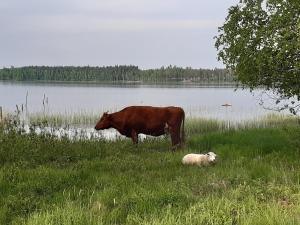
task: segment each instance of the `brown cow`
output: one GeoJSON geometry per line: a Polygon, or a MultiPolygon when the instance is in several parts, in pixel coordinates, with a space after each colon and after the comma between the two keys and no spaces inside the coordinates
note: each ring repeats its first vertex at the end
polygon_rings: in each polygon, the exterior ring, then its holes
{"type": "Polygon", "coordinates": [[[118,130],[121,134],[127,137],[131,137],[134,143],[138,143],[138,134],[142,133],[148,135],[155,136],[159,136],[169,132],[172,142],[172,148],[175,149],[175,147],[180,146],[184,143],[184,126],[185,114],[183,109],[179,107],[163,107],[141,106],[131,106],[125,108],[121,111],[109,114],[105,112],[97,123],[95,127],[96,130],[101,130],[110,128],[114,128],[118,130]]]}

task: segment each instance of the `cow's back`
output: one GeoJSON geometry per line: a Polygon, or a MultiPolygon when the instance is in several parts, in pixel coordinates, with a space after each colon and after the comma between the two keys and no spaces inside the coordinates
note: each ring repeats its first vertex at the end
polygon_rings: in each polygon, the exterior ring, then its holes
{"type": "Polygon", "coordinates": [[[184,114],[182,108],[176,107],[163,107],[141,106],[131,106],[125,108],[121,111],[123,116],[124,123],[125,129],[133,129],[140,133],[148,134],[156,136],[161,135],[165,133],[164,129],[166,124],[172,126],[182,121],[182,114],[184,114]]]}

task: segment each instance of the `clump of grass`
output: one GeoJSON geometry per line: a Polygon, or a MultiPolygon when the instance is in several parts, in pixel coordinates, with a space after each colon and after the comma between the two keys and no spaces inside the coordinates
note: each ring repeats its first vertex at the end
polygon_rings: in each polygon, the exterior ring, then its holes
{"type": "Polygon", "coordinates": [[[65,125],[74,126],[78,126],[83,127],[94,126],[96,123],[98,119],[99,121],[100,115],[97,113],[92,113],[80,112],[78,113],[67,113],[61,114],[63,113],[54,114],[50,114],[34,113],[29,115],[29,119],[30,123],[37,124],[41,124],[46,123],[51,126],[58,127],[67,126],[65,125]]]}
{"type": "Polygon", "coordinates": [[[240,130],[260,128],[284,127],[289,126],[300,126],[300,116],[277,114],[268,114],[268,115],[251,120],[239,121],[225,121],[213,119],[193,118],[188,118],[186,121],[186,127],[185,129],[188,135],[203,134],[214,132],[221,132],[233,130],[240,130]]]}
{"type": "Polygon", "coordinates": [[[293,115],[275,114],[267,114],[267,115],[248,121],[242,121],[244,122],[238,124],[237,126],[238,130],[240,128],[244,129],[251,128],[261,128],[276,127],[291,126],[295,126],[300,125],[300,117],[298,116],[293,115]]]}
{"type": "Polygon", "coordinates": [[[73,224],[80,225],[99,225],[103,224],[101,216],[97,215],[97,213],[79,204],[74,202],[68,201],[62,206],[55,206],[52,210],[48,210],[44,212],[37,212],[30,216],[27,221],[22,220],[18,221],[19,224],[34,225],[42,225],[40,224],[55,225],[59,224],[68,225],[75,225],[73,224]]]}

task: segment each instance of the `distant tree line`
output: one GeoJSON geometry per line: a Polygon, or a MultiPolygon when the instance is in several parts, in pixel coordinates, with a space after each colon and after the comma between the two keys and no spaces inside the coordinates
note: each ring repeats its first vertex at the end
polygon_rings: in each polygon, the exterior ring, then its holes
{"type": "Polygon", "coordinates": [[[0,69],[0,80],[21,81],[44,81],[87,82],[109,82],[114,83],[129,82],[161,84],[166,83],[186,83],[209,84],[233,84],[234,80],[232,74],[227,69],[202,69],[184,68],[173,66],[163,67],[156,69],[141,70],[137,66],[117,65],[116,66],[94,67],[86,66],[82,67],[66,66],[57,66],[53,67],[45,66],[33,66],[19,67],[17,68],[13,67],[0,69]]]}

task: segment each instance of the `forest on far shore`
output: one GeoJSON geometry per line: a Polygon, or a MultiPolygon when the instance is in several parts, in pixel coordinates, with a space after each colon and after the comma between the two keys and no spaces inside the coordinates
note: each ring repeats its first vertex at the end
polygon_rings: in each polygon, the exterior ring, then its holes
{"type": "Polygon", "coordinates": [[[189,67],[183,68],[174,66],[162,67],[158,69],[148,69],[144,70],[132,65],[117,65],[115,66],[108,66],[98,67],[86,66],[82,67],[68,66],[37,66],[13,67],[0,69],[0,80],[19,81],[51,81],[58,82],[56,81],[69,82],[89,82],[134,83],[150,83],[154,84],[173,83],[180,83],[187,84],[191,83],[200,84],[214,84],[227,85],[234,84],[234,79],[229,70],[223,69],[194,69],[189,67]]]}

